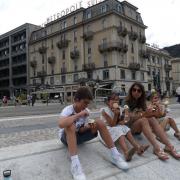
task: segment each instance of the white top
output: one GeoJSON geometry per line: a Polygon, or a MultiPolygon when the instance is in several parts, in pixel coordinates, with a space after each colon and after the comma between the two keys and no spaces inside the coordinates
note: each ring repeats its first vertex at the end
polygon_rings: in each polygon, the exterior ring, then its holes
{"type": "MultiPolygon", "coordinates": [[[[59,117],[61,118],[62,117],[67,117],[77,114],[74,109],[73,105],[68,105],[70,106],[66,106],[61,112],[59,117]]],[[[82,125],[87,123],[88,119],[88,117],[81,117],[75,121],[76,128],[77,132],[82,125]]],[[[59,128],[59,137],[61,138],[64,128],[59,128]]],[[[86,109],[89,113],[89,109],[86,108],[85,111],[86,109]]]]}
{"type": "Polygon", "coordinates": [[[180,94],[180,87],[179,87],[176,89],[176,92],[179,96],[180,94]]]}
{"type": "MultiPolygon", "coordinates": [[[[101,115],[100,119],[102,120],[108,125],[105,118],[103,117],[102,112],[105,111],[113,120],[114,116],[114,112],[108,107],[105,107],[101,108],[101,115]]],[[[120,109],[120,117],[122,115],[122,111],[123,111],[121,107],[120,109]]]]}

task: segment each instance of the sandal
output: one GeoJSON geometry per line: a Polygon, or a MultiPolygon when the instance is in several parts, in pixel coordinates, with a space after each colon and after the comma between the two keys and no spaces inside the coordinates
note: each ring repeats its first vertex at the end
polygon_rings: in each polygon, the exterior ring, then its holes
{"type": "Polygon", "coordinates": [[[151,146],[149,145],[140,145],[142,146],[138,146],[137,150],[137,154],[140,155],[141,155],[151,146]]]}
{"type": "Polygon", "coordinates": [[[180,132],[178,133],[174,133],[174,135],[180,142],[180,132]]]}
{"type": "Polygon", "coordinates": [[[126,161],[131,161],[133,155],[135,154],[136,150],[137,149],[133,148],[129,150],[125,153],[125,157],[126,161]]]}
{"type": "Polygon", "coordinates": [[[169,157],[167,153],[166,153],[161,149],[158,150],[160,151],[155,151],[155,149],[153,153],[154,153],[159,159],[164,161],[165,160],[169,159],[169,157]]]}
{"type": "Polygon", "coordinates": [[[167,146],[166,148],[165,146],[164,151],[168,153],[173,157],[176,159],[180,159],[180,153],[179,155],[174,147],[172,147],[167,149],[167,146]]]}

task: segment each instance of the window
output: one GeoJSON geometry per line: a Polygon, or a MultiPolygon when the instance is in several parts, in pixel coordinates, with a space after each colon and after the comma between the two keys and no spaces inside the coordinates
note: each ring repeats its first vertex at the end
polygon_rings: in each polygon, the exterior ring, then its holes
{"type": "Polygon", "coordinates": [[[103,57],[104,68],[105,67],[109,66],[108,65],[107,54],[104,54],[103,57]]]}
{"type": "Polygon", "coordinates": [[[87,32],[90,31],[90,25],[87,25],[87,29],[86,27],[87,32]]]}
{"type": "Polygon", "coordinates": [[[132,71],[131,73],[132,77],[132,80],[135,80],[136,78],[136,72],[132,71]]]}
{"type": "Polygon", "coordinates": [[[76,15],[73,19],[73,24],[76,24],[77,23],[77,19],[76,15]]]}
{"type": "Polygon", "coordinates": [[[78,67],[75,63],[74,67],[74,71],[77,71],[78,69],[78,67]]]}
{"type": "Polygon", "coordinates": [[[103,13],[107,11],[107,5],[102,5],[100,10],[102,14],[103,13]]]}
{"type": "Polygon", "coordinates": [[[102,22],[102,29],[105,29],[106,27],[106,19],[103,19],[102,22]]]}
{"type": "Polygon", "coordinates": [[[151,69],[152,68],[148,67],[148,72],[147,73],[150,77],[151,73],[151,69]]]}
{"type": "Polygon", "coordinates": [[[117,10],[118,12],[122,12],[122,8],[121,5],[117,5],[117,10]]]}
{"type": "Polygon", "coordinates": [[[134,53],[134,46],[132,42],[131,45],[131,53],[134,53]]]}
{"type": "Polygon", "coordinates": [[[91,10],[87,11],[86,18],[87,16],[87,19],[91,18],[91,11],[89,11],[91,10]]]}
{"type": "Polygon", "coordinates": [[[91,45],[92,44],[88,43],[88,54],[91,54],[91,45]]]}
{"type": "Polygon", "coordinates": [[[53,49],[53,38],[51,41],[51,49],[53,49]]]}
{"type": "Polygon", "coordinates": [[[141,72],[141,81],[144,81],[144,72],[141,72]]]}
{"type": "Polygon", "coordinates": [[[103,70],[103,80],[109,79],[109,70],[103,70]]]}
{"type": "Polygon", "coordinates": [[[92,72],[87,72],[87,78],[89,79],[93,79],[93,75],[92,72]]]}
{"type": "Polygon", "coordinates": [[[89,56],[88,59],[88,63],[91,63],[91,56],[89,56]]]}
{"type": "Polygon", "coordinates": [[[125,70],[122,70],[121,68],[120,75],[121,79],[125,79],[125,70]]]}
{"type": "Polygon", "coordinates": [[[67,26],[67,24],[65,20],[62,25],[62,29],[65,29],[67,26]]]}
{"type": "Polygon", "coordinates": [[[65,59],[65,50],[63,50],[62,53],[62,59],[65,59]]]}
{"type": "Polygon", "coordinates": [[[152,56],[152,63],[155,63],[155,56],[152,56]]]}
{"type": "Polygon", "coordinates": [[[74,34],[74,42],[77,42],[77,31],[75,29],[74,34]]]}
{"type": "Polygon", "coordinates": [[[66,77],[67,76],[63,75],[62,74],[61,79],[62,84],[65,84],[66,82],[66,77]]]}
{"type": "Polygon", "coordinates": [[[103,38],[102,41],[103,44],[106,44],[107,42],[107,38],[103,38]]]}
{"type": "Polygon", "coordinates": [[[64,41],[66,37],[65,34],[62,34],[61,37],[61,41],[64,41]]]}
{"type": "Polygon", "coordinates": [[[53,85],[54,83],[54,77],[50,77],[50,84],[53,85]]]}
{"type": "Polygon", "coordinates": [[[74,74],[73,77],[75,83],[78,79],[78,74],[74,74]]]}
{"type": "Polygon", "coordinates": [[[36,79],[33,79],[33,85],[37,84],[36,83],[36,79]]]}
{"type": "Polygon", "coordinates": [[[52,76],[54,73],[54,69],[52,69],[51,72],[52,76]]]}

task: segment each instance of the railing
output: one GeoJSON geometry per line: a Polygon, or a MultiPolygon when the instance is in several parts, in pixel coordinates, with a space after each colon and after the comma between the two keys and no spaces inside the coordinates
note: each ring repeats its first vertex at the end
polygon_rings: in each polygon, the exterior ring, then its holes
{"type": "Polygon", "coordinates": [[[70,54],[71,59],[78,59],[80,55],[79,51],[77,50],[73,50],[75,51],[71,51],[70,54]]]}
{"type": "Polygon", "coordinates": [[[52,57],[48,57],[48,63],[52,65],[55,64],[56,60],[56,57],[54,56],[50,56],[52,57]]]}
{"type": "Polygon", "coordinates": [[[92,31],[88,31],[84,33],[83,38],[85,41],[92,40],[93,38],[94,32],[92,31]]]}
{"type": "Polygon", "coordinates": [[[143,44],[146,42],[146,37],[144,36],[140,36],[139,38],[139,42],[143,44]]]}
{"type": "Polygon", "coordinates": [[[138,38],[138,34],[135,32],[129,32],[129,38],[134,41],[138,38]]]}
{"type": "Polygon", "coordinates": [[[47,48],[44,46],[40,47],[39,48],[39,53],[42,54],[46,53],[47,48]]]}
{"type": "Polygon", "coordinates": [[[125,27],[120,26],[118,27],[117,28],[117,32],[119,36],[125,37],[128,33],[127,28],[125,27]]]}
{"type": "Polygon", "coordinates": [[[172,65],[166,64],[165,63],[164,67],[166,71],[168,71],[172,70],[172,65]]]}
{"type": "Polygon", "coordinates": [[[91,71],[95,69],[95,63],[90,63],[86,64],[82,64],[84,65],[82,67],[83,71],[91,71]]]}
{"type": "Polygon", "coordinates": [[[98,48],[101,54],[102,53],[108,51],[121,51],[122,50],[124,46],[123,43],[119,42],[107,42],[109,43],[104,43],[100,44],[98,48]]]}
{"type": "Polygon", "coordinates": [[[135,63],[130,63],[128,67],[129,69],[137,71],[140,70],[140,64],[138,63],[133,62],[135,63]]]}
{"type": "Polygon", "coordinates": [[[69,43],[69,40],[65,39],[66,40],[62,40],[57,43],[57,47],[60,49],[65,48],[67,48],[69,43]]]}

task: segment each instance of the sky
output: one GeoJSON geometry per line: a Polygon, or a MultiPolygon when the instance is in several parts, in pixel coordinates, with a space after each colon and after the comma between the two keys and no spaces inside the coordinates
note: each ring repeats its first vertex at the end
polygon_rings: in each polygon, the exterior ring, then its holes
{"type": "MultiPolygon", "coordinates": [[[[138,12],[141,14],[144,24],[149,27],[146,30],[146,34],[147,42],[151,45],[155,44],[160,48],[167,46],[170,46],[176,44],[180,44],[180,23],[179,16],[180,0],[126,0],[130,3],[137,7],[138,7],[138,12]]],[[[5,33],[25,23],[30,23],[38,25],[41,25],[46,22],[47,18],[55,14],[59,13],[68,8],[74,5],[78,7],[80,1],[83,7],[87,7],[87,3],[92,3],[92,1],[96,1],[98,2],[101,0],[4,0],[0,0],[0,35],[5,33]]]]}

